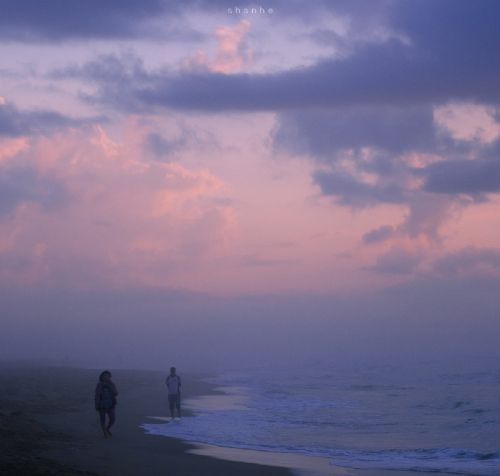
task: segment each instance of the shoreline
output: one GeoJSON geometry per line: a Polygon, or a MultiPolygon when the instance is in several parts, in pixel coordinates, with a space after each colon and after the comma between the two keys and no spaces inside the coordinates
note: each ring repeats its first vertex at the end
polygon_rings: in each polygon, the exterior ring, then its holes
{"type": "MultiPolygon", "coordinates": [[[[0,397],[0,474],[7,476],[49,476],[131,476],[175,474],[179,476],[211,475],[230,476],[290,476],[291,472],[283,468],[230,461],[188,453],[196,447],[178,439],[148,435],[139,427],[149,414],[166,415],[167,407],[163,382],[165,377],[162,372],[139,370],[112,370],[114,380],[120,393],[118,398],[117,419],[112,438],[104,439],[100,432],[97,414],[94,409],[93,394],[99,370],[58,367],[39,367],[0,364],[0,385],[4,389],[0,397]]],[[[192,395],[203,395],[212,390],[210,385],[185,375],[184,387],[192,395]]]]}
{"type": "Polygon", "coordinates": [[[249,463],[260,464],[289,469],[294,475],[301,476],[346,476],[358,474],[355,470],[344,468],[330,464],[329,458],[302,455],[294,453],[284,453],[235,448],[204,444],[192,442],[197,448],[188,451],[189,453],[223,459],[229,461],[235,461],[249,463]]]}
{"type": "MultiPolygon", "coordinates": [[[[327,457],[310,456],[287,452],[266,451],[241,448],[192,441],[175,436],[160,433],[151,426],[172,424],[167,419],[156,416],[148,416],[150,421],[141,425],[146,434],[163,438],[173,438],[194,446],[186,452],[190,454],[210,457],[228,461],[263,465],[287,469],[297,476],[343,476],[354,475],[353,470],[332,465],[327,457]]],[[[241,393],[239,387],[225,386],[218,383],[214,384],[208,383],[209,387],[206,393],[193,395],[184,400],[184,406],[190,414],[187,418],[195,417],[196,413],[209,410],[214,412],[240,408],[245,404],[247,396],[241,393]]],[[[205,378],[201,377],[200,382],[207,383],[205,378]]]]}
{"type": "MultiPolygon", "coordinates": [[[[286,469],[296,476],[387,476],[388,472],[392,476],[422,476],[422,471],[403,470],[357,469],[337,465],[328,457],[302,454],[290,452],[267,451],[265,450],[227,446],[210,443],[195,441],[176,435],[171,436],[151,427],[169,424],[163,417],[150,416],[148,422],[141,425],[146,434],[157,437],[177,439],[193,447],[186,452],[194,455],[205,456],[233,462],[256,464],[286,469]]],[[[199,376],[200,382],[206,383],[209,387],[205,393],[193,395],[186,399],[184,407],[192,414],[201,413],[208,411],[222,411],[243,408],[249,396],[238,387],[206,382],[207,377],[199,376]]]]}
{"type": "MultiPolygon", "coordinates": [[[[385,476],[388,471],[345,468],[331,464],[328,458],[223,447],[192,442],[175,437],[147,433],[142,427],[148,420],[165,418],[168,412],[164,380],[166,373],[146,370],[112,370],[114,380],[120,393],[118,397],[117,419],[112,438],[104,439],[100,432],[97,414],[94,409],[93,394],[99,370],[58,367],[40,367],[21,365],[0,365],[0,386],[3,390],[0,396],[0,475],[27,476],[131,476],[175,474],[179,476],[234,476],[328,476],[385,476]]],[[[206,382],[201,374],[190,376],[186,374],[183,378],[183,387],[188,398],[206,404],[224,396],[221,386],[206,382]]],[[[423,474],[410,471],[389,471],[392,476],[409,476],[423,474]]],[[[188,419],[194,415],[187,404],[183,413],[188,419]]]]}

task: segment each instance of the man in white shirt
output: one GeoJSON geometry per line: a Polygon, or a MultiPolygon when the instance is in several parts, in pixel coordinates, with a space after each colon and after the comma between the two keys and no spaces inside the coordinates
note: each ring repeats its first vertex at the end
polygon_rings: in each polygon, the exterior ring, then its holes
{"type": "Polygon", "coordinates": [[[170,371],[170,375],[166,379],[166,384],[168,391],[168,396],[170,412],[172,420],[174,419],[174,410],[177,409],[178,419],[180,419],[181,415],[180,401],[181,383],[181,378],[176,373],[176,368],[171,366],[170,371]]]}

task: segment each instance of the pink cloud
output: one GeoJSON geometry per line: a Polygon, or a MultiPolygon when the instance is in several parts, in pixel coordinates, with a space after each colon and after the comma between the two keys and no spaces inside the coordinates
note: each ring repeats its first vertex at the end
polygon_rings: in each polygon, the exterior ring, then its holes
{"type": "Polygon", "coordinates": [[[27,145],[28,139],[23,137],[19,137],[17,138],[4,138],[0,139],[0,163],[5,159],[7,159],[17,154],[26,148],[28,144],[27,145]]]}
{"type": "Polygon", "coordinates": [[[252,51],[249,47],[245,46],[244,39],[251,26],[250,21],[243,20],[234,26],[221,26],[217,28],[214,33],[217,43],[217,48],[215,58],[210,59],[204,51],[199,50],[184,64],[190,68],[206,68],[212,71],[227,74],[234,73],[242,70],[252,59],[252,51]]]}
{"type": "Polygon", "coordinates": [[[495,108],[469,103],[452,103],[435,108],[434,113],[434,121],[441,127],[449,132],[453,138],[461,140],[477,140],[484,143],[488,143],[497,139],[500,133],[500,127],[498,123],[495,119],[495,108]]]}
{"type": "Polygon", "coordinates": [[[190,169],[178,163],[144,160],[140,135],[145,129],[132,133],[133,128],[125,127],[123,140],[115,141],[101,127],[89,127],[35,139],[17,155],[5,160],[12,166],[19,164],[34,171],[35,176],[45,176],[64,187],[66,197],[52,209],[43,206],[35,200],[21,200],[12,212],[0,220],[0,244],[1,280],[5,283],[27,284],[32,283],[75,287],[109,286],[189,286],[190,276],[204,261],[218,256],[228,244],[237,226],[236,213],[229,204],[230,192],[225,183],[206,170],[190,169]]]}

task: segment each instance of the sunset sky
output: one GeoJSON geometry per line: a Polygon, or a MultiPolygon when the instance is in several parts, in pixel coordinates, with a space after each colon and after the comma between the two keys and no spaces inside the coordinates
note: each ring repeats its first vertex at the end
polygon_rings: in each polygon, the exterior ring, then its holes
{"type": "MultiPolygon", "coordinates": [[[[61,311],[53,325],[54,301],[65,296],[136,296],[139,303],[149,296],[177,296],[186,315],[197,316],[209,301],[212,315],[231,314],[239,299],[252,299],[267,310],[263,314],[281,324],[299,297],[310,303],[325,302],[322,313],[341,302],[350,308],[339,319],[364,315],[352,303],[376,302],[377,314],[412,315],[415,301],[431,303],[434,318],[453,326],[456,311],[470,305],[459,320],[465,337],[477,319],[487,319],[486,334],[499,333],[495,317],[499,308],[500,238],[500,2],[493,0],[318,0],[310,1],[280,0],[238,4],[231,0],[69,1],[3,0],[0,21],[0,288],[8,302],[2,311],[5,355],[23,356],[15,350],[39,324],[51,338],[53,327],[73,329],[50,345],[45,342],[33,355],[67,356],[81,322],[102,312],[108,329],[120,325],[119,313],[87,300],[78,321],[61,311]],[[394,290],[412,298],[395,311],[394,290]],[[272,295],[280,305],[263,304],[272,295]]],[[[150,334],[171,324],[157,321],[158,309],[140,318],[151,319],[150,334]]],[[[416,313],[407,328],[416,330],[416,313]]],[[[127,325],[136,330],[132,314],[127,325]]],[[[305,305],[303,315],[315,314],[305,305]]],[[[244,320],[256,318],[248,310],[244,320]]]]}

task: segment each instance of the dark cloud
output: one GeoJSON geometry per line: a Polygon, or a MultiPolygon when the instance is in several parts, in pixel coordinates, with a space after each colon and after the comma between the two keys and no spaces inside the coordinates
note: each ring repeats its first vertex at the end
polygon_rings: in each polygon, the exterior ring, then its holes
{"type": "Polygon", "coordinates": [[[169,156],[185,146],[187,141],[182,137],[174,139],[168,139],[158,133],[150,133],[146,138],[145,142],[145,146],[148,151],[152,152],[155,157],[159,159],[164,160],[169,156]]]}
{"type": "MultiPolygon", "coordinates": [[[[500,103],[500,93],[496,87],[496,83],[500,69],[484,67],[484,71],[468,70],[459,81],[453,72],[439,64],[439,71],[418,56],[414,59],[411,47],[394,40],[382,45],[368,46],[346,59],[331,59],[322,61],[310,67],[269,74],[249,74],[243,73],[229,75],[204,71],[162,72],[151,72],[146,76],[130,76],[127,83],[121,83],[127,64],[104,79],[98,70],[92,78],[103,86],[95,99],[120,108],[150,109],[172,108],[213,112],[234,111],[280,111],[314,107],[387,106],[412,106],[422,103],[440,104],[455,100],[500,103]],[[110,91],[105,85],[110,85],[116,89],[116,94],[102,94],[110,91]]],[[[85,65],[82,70],[88,80],[88,69],[85,65]]]]}
{"type": "Polygon", "coordinates": [[[344,37],[337,32],[333,30],[321,28],[309,34],[306,36],[316,43],[322,46],[327,46],[344,47],[345,43],[344,37]]]}
{"type": "Polygon", "coordinates": [[[441,230],[444,223],[457,214],[464,208],[470,205],[471,201],[466,199],[444,196],[439,196],[419,191],[408,193],[407,214],[401,223],[396,226],[388,225],[381,226],[364,234],[361,241],[366,244],[374,244],[386,241],[396,237],[408,237],[413,238],[424,237],[430,242],[438,244],[442,241],[441,230]]]}
{"type": "Polygon", "coordinates": [[[68,200],[69,195],[66,189],[62,183],[53,177],[42,175],[33,168],[25,165],[16,165],[5,165],[0,168],[0,218],[8,215],[16,209],[21,203],[30,202],[36,202],[46,209],[50,210],[62,204],[68,200]]]}
{"type": "Polygon", "coordinates": [[[172,152],[176,150],[176,146],[175,142],[169,140],[164,138],[161,134],[155,133],[150,133],[146,138],[146,147],[157,156],[163,156],[171,154],[172,152]]]}
{"type": "MultiPolygon", "coordinates": [[[[337,60],[326,60],[311,67],[284,73],[290,80],[283,88],[296,86],[295,79],[301,75],[311,75],[310,91],[294,91],[299,99],[292,100],[291,109],[281,108],[273,135],[274,146],[289,153],[306,155],[321,164],[321,171],[314,173],[313,178],[323,194],[334,197],[340,205],[359,206],[374,206],[381,203],[399,203],[408,207],[408,213],[402,223],[394,227],[385,226],[365,234],[362,242],[371,243],[386,240],[395,234],[415,237],[423,235],[433,241],[440,242],[440,229],[443,223],[471,201],[461,198],[462,193],[473,197],[473,202],[484,198],[484,194],[500,192],[500,163],[498,159],[499,147],[483,145],[478,141],[455,140],[433,120],[434,106],[459,100],[494,105],[499,101],[498,89],[493,85],[500,74],[500,61],[496,52],[500,44],[500,32],[491,18],[499,17],[500,4],[486,1],[479,9],[477,3],[468,1],[457,3],[452,1],[412,3],[404,0],[390,4],[388,24],[400,34],[401,40],[394,39],[377,44],[362,44],[350,51],[351,55],[337,60]],[[440,155],[444,160],[417,170],[411,169],[404,155],[412,152],[440,155]],[[329,84],[328,91],[323,91],[318,83],[329,84]],[[317,92],[324,103],[311,99],[317,92]],[[347,161],[351,165],[346,169],[338,164],[347,161]],[[370,148],[370,159],[361,152],[370,148]],[[369,180],[359,179],[367,173],[371,175],[369,180]],[[421,184],[411,178],[422,177],[421,184]],[[471,40],[470,35],[477,31],[478,35],[471,40]]],[[[320,38],[335,41],[331,34],[320,38]]]]}
{"type": "Polygon", "coordinates": [[[379,203],[405,203],[407,200],[407,193],[404,188],[395,184],[375,184],[363,182],[348,174],[343,172],[336,172],[318,171],[313,174],[313,180],[320,187],[323,194],[330,196],[336,197],[341,204],[357,207],[372,206],[379,203]]]}
{"type": "Polygon", "coordinates": [[[416,106],[409,108],[389,107],[372,107],[337,108],[326,110],[304,110],[280,114],[273,136],[275,146],[287,149],[293,153],[303,153],[329,161],[334,159],[336,152],[343,149],[359,149],[363,147],[372,147],[398,154],[414,150],[424,151],[435,150],[437,143],[437,134],[433,118],[433,109],[429,106],[416,106]]]}
{"type": "Polygon", "coordinates": [[[473,0],[466,0],[458,2],[454,0],[422,0],[417,3],[411,0],[397,0],[393,4],[390,14],[390,22],[397,29],[409,37],[414,44],[421,50],[425,50],[429,58],[439,59],[445,68],[452,65],[461,67],[450,72],[459,74],[465,69],[473,69],[478,67],[482,70],[488,66],[498,68],[500,64],[500,59],[497,53],[500,47],[500,37],[497,20],[500,14],[500,4],[495,0],[482,0],[480,4],[473,0]]]}
{"type": "Polygon", "coordinates": [[[403,222],[397,228],[397,232],[407,235],[412,238],[424,236],[431,241],[438,243],[441,241],[440,231],[443,224],[448,220],[459,213],[464,208],[471,204],[470,200],[459,197],[437,196],[433,194],[419,191],[412,193],[408,203],[408,213],[403,222]]]}
{"type": "Polygon", "coordinates": [[[453,253],[451,253],[436,261],[433,267],[434,271],[441,275],[450,276],[456,276],[476,274],[481,274],[495,272],[500,272],[500,249],[492,248],[482,248],[468,247],[453,253]]]}
{"type": "Polygon", "coordinates": [[[98,56],[95,60],[89,61],[82,66],[72,65],[52,71],[49,76],[54,79],[71,79],[80,78],[86,80],[92,81],[98,84],[103,84],[111,82],[119,83],[145,80],[149,77],[145,70],[142,59],[130,51],[118,55],[110,54],[98,56]]]}
{"type": "Polygon", "coordinates": [[[13,0],[3,0],[1,5],[2,11],[0,18],[0,39],[7,40],[28,42],[41,41],[58,41],[70,39],[85,39],[98,38],[103,39],[126,38],[136,38],[160,35],[158,28],[151,28],[151,21],[166,13],[177,11],[175,2],[168,2],[161,0],[150,0],[146,1],[136,0],[87,0],[83,1],[73,0],[25,0],[21,1],[13,0]]]}
{"type": "MultiPolygon", "coordinates": [[[[137,84],[133,91],[133,97],[145,107],[172,107],[182,109],[212,111],[271,111],[313,107],[336,107],[369,104],[413,104],[429,94],[420,91],[418,78],[424,65],[417,64],[409,58],[405,46],[395,41],[383,47],[371,47],[344,60],[325,60],[313,66],[272,74],[238,74],[230,75],[208,72],[186,72],[153,78],[145,84],[137,84]]],[[[445,100],[450,96],[446,95],[441,100],[445,100]]]]}
{"type": "Polygon", "coordinates": [[[145,106],[160,106],[191,110],[220,111],[271,111],[313,107],[339,107],[369,105],[374,106],[390,105],[409,106],[421,103],[441,104],[456,100],[500,104],[500,92],[496,86],[500,72],[500,66],[494,61],[472,68],[467,64],[449,64],[394,39],[381,45],[366,46],[345,59],[322,61],[310,67],[271,74],[240,74],[228,75],[206,72],[187,72],[165,76],[136,87],[133,92],[135,99],[145,106]]]}
{"type": "Polygon", "coordinates": [[[149,83],[162,74],[167,74],[162,71],[149,72],[145,69],[143,60],[131,50],[117,54],[110,54],[100,55],[82,65],[71,64],[65,67],[56,69],[49,73],[48,77],[53,80],[78,79],[96,86],[96,91],[92,94],[80,92],[80,98],[97,106],[109,105],[119,110],[136,112],[143,111],[150,112],[156,108],[145,108],[137,99],[134,94],[133,88],[139,85],[149,83]]]}
{"type": "MultiPolygon", "coordinates": [[[[456,100],[500,104],[500,91],[497,85],[500,72],[500,59],[496,53],[500,44],[500,29],[491,27],[491,19],[500,17],[500,4],[495,1],[476,2],[468,0],[460,2],[425,2],[425,8],[408,1],[378,2],[392,27],[400,30],[400,39],[393,38],[385,42],[361,43],[345,57],[324,59],[313,65],[276,73],[254,74],[239,73],[229,75],[206,71],[156,72],[138,76],[130,76],[128,82],[124,84],[122,72],[117,67],[104,79],[98,70],[94,75],[95,80],[110,83],[122,94],[98,94],[98,99],[121,107],[141,107],[145,109],[170,108],[207,111],[285,111],[303,108],[336,108],[378,106],[395,106],[402,107],[431,104],[442,104],[456,100]],[[437,41],[427,39],[425,26],[428,16],[432,35],[437,41]],[[486,28],[479,28],[484,20],[486,28]],[[130,96],[124,104],[125,95],[130,96]]],[[[348,4],[340,2],[330,7],[339,11],[349,11],[348,4]]],[[[286,8],[297,12],[301,9],[294,3],[286,8]]],[[[209,8],[206,2],[197,2],[198,8],[209,8]]],[[[215,8],[219,8],[225,2],[217,2],[215,8]]],[[[360,14],[353,5],[354,16],[360,14]]],[[[110,93],[109,87],[100,92],[110,93]]],[[[193,5],[186,2],[186,9],[193,5]]]]}
{"type": "Polygon", "coordinates": [[[349,15],[358,25],[361,20],[366,26],[366,18],[371,18],[385,9],[386,1],[372,1],[367,15],[366,3],[361,0],[317,0],[312,4],[297,0],[268,0],[258,3],[251,2],[239,5],[232,0],[144,0],[46,0],[42,2],[37,0],[3,0],[0,21],[0,39],[9,41],[36,42],[42,41],[53,42],[68,40],[164,38],[174,40],[199,40],[203,35],[192,29],[184,19],[190,15],[203,13],[221,16],[227,18],[250,18],[250,15],[228,15],[228,9],[251,7],[273,9],[276,20],[299,19],[303,22],[312,24],[327,10],[343,15],[349,15]]]}
{"type": "Polygon", "coordinates": [[[409,274],[415,271],[421,259],[421,255],[419,252],[409,251],[399,248],[391,248],[391,249],[377,258],[376,262],[372,267],[368,268],[369,270],[384,274],[409,274]]]}
{"type": "Polygon", "coordinates": [[[66,127],[76,127],[95,122],[104,122],[108,119],[102,116],[90,118],[72,118],[54,111],[48,110],[38,110],[22,111],[18,109],[13,105],[7,104],[0,104],[0,136],[12,137],[37,133],[45,133],[66,127]]]}
{"type": "Polygon", "coordinates": [[[217,142],[211,134],[199,128],[195,128],[189,127],[180,120],[176,125],[176,132],[172,134],[170,130],[163,130],[159,129],[150,133],[145,137],[143,145],[144,150],[154,159],[162,161],[166,161],[171,160],[172,156],[177,153],[189,149],[200,151],[205,151],[209,149],[219,148],[217,142]]]}
{"type": "MultiPolygon", "coordinates": [[[[438,239],[439,218],[444,219],[449,215],[443,212],[442,205],[446,201],[445,209],[450,208],[449,199],[440,200],[422,192],[445,192],[445,183],[449,193],[465,193],[465,189],[459,190],[457,182],[459,178],[474,183],[480,182],[479,175],[486,172],[490,183],[494,183],[499,176],[495,160],[490,159],[472,164],[470,160],[457,159],[472,154],[484,154],[484,146],[476,141],[455,140],[435,122],[432,108],[428,106],[400,107],[361,107],[326,110],[309,110],[281,113],[278,117],[277,125],[272,133],[273,143],[276,150],[298,155],[305,154],[322,166],[321,170],[313,174],[313,182],[320,186],[323,194],[335,197],[340,204],[355,206],[374,206],[381,203],[399,203],[409,206],[409,213],[404,223],[398,228],[398,232],[416,236],[424,233],[434,240],[438,239]],[[455,158],[432,164],[426,167],[417,169],[411,167],[405,157],[408,153],[431,154],[455,158]],[[423,185],[415,183],[415,177],[424,177],[423,185]],[[370,174],[370,181],[358,179],[365,174],[370,174]],[[349,161],[347,171],[342,169],[342,163],[349,161]],[[478,168],[476,175],[469,172],[472,168],[478,168]],[[488,171],[483,171],[484,164],[489,164],[488,171]],[[422,209],[418,204],[423,202],[427,205],[422,209]],[[468,166],[462,169],[461,164],[468,166]],[[452,191],[451,184],[456,186],[452,191]]],[[[379,240],[378,230],[374,235],[369,234],[363,240],[379,240]]],[[[495,146],[488,146],[489,156],[495,156],[495,146]]]]}
{"type": "Polygon", "coordinates": [[[425,190],[435,193],[448,194],[469,194],[474,195],[488,193],[495,193],[500,192],[500,155],[496,158],[469,160],[449,160],[433,163],[421,171],[425,178],[425,190]]]}
{"type": "Polygon", "coordinates": [[[388,239],[393,235],[395,231],[394,227],[388,225],[384,225],[368,232],[363,235],[362,240],[365,244],[369,244],[376,243],[384,241],[388,239]]]}

